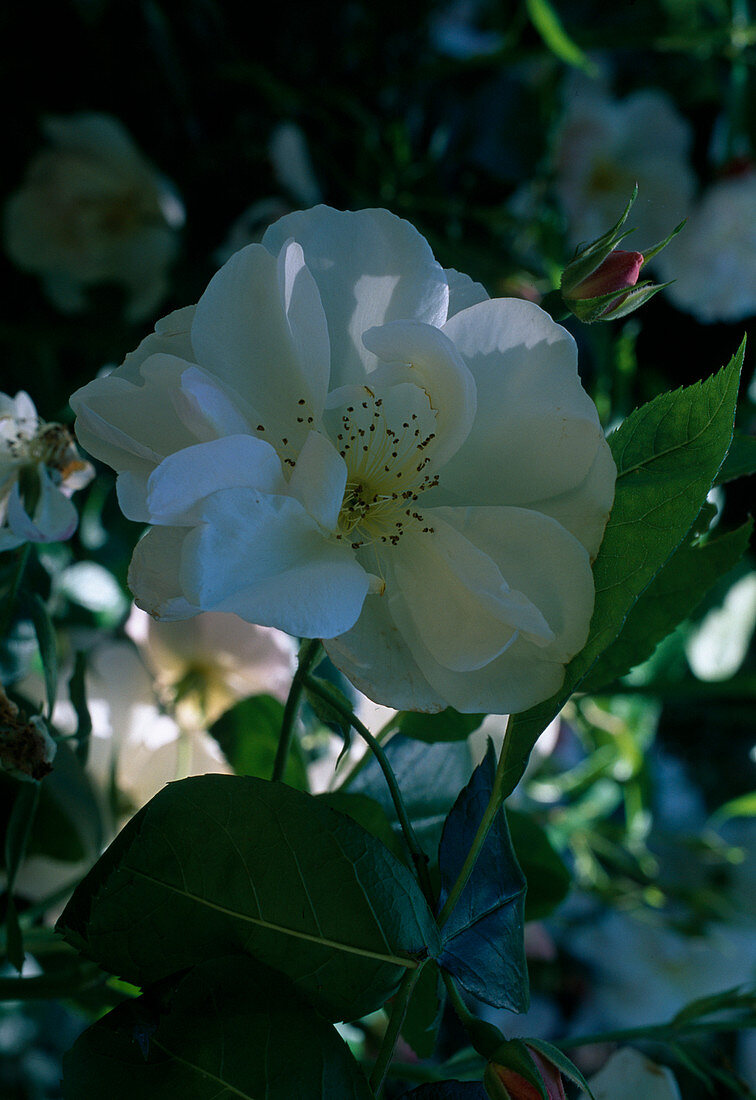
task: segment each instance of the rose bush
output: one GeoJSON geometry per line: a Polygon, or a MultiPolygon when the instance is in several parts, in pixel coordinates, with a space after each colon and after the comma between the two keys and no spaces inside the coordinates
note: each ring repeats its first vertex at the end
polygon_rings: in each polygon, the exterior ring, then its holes
{"type": "Polygon", "coordinates": [[[214,277],[197,305],[170,314],[116,371],[81,388],[72,398],[81,444],[117,470],[119,502],[128,518],[153,525],[134,551],[129,580],[140,606],[159,619],[183,619],[205,610],[227,611],[296,636],[323,638],[332,660],[372,699],[402,709],[506,712],[525,709],[559,689],[565,664],[586,641],[594,598],[591,562],[598,549],[613,497],[615,468],[593,404],[579,384],[574,339],[535,304],[515,299],[489,299],[479,283],[437,264],[426,241],[406,222],[381,209],[349,213],[319,207],[279,219],[259,243],[240,250],[214,277]]]}

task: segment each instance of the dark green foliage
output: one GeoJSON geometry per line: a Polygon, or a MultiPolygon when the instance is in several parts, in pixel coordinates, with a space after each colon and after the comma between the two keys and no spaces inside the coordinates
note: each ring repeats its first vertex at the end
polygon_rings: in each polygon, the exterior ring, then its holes
{"type": "Polygon", "coordinates": [[[57,925],[68,941],[105,968],[138,985],[149,984],[206,959],[234,952],[244,953],[288,975],[319,1009],[334,1019],[351,1019],[378,1008],[397,986],[406,970],[437,949],[437,932],[430,912],[411,873],[375,838],[349,818],[330,809],[313,797],[283,785],[247,777],[206,775],[169,785],[132,819],[76,891],[57,925]]]}
{"type": "Polygon", "coordinates": [[[108,1096],[113,1100],[216,1100],[236,1098],[279,1100],[318,1100],[330,1096],[345,1100],[368,1100],[372,1095],[362,1072],[337,1032],[279,975],[259,967],[249,959],[233,956],[198,965],[170,987],[122,1005],[88,1029],[64,1058],[63,1097],[68,1100],[108,1096]]]}

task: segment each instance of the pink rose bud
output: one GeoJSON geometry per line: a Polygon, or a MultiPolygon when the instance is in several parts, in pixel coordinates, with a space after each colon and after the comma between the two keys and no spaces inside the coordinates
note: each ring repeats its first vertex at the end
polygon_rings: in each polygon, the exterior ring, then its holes
{"type": "MultiPolygon", "coordinates": [[[[521,1074],[510,1068],[492,1061],[487,1066],[484,1077],[484,1084],[489,1096],[494,1100],[543,1100],[537,1087],[529,1082],[521,1074]]],[[[532,1047],[528,1047],[528,1052],[541,1076],[549,1100],[567,1100],[561,1073],[552,1063],[532,1047]]]]}
{"type": "Polygon", "coordinates": [[[683,223],[677,226],[667,238],[644,253],[622,250],[615,247],[630,231],[622,228],[637,194],[637,185],[627,207],[617,223],[598,239],[579,248],[562,273],[559,289],[545,296],[540,305],[558,321],[571,313],[584,323],[616,320],[634,311],[668,283],[657,285],[648,280],[638,281],[642,267],[656,256],[682,228],[683,223]]]}
{"type": "Polygon", "coordinates": [[[637,283],[644,258],[640,252],[615,250],[606,257],[597,269],[569,291],[570,299],[582,299],[593,298],[618,291],[629,289],[637,283]]]}

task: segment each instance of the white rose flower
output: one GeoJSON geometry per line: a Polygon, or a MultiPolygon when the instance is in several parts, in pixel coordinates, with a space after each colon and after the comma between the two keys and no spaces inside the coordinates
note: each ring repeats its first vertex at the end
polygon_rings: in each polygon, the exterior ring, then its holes
{"type": "Polygon", "coordinates": [[[579,384],[574,339],[535,304],[520,300],[491,300],[470,278],[440,268],[424,239],[409,224],[381,209],[349,213],[319,207],[284,217],[267,231],[262,243],[240,250],[213,278],[198,304],[168,316],[120,368],[72,396],[81,444],[117,469],[119,501],[127,517],[154,525],[135,549],[129,581],[141,608],[161,619],[185,619],[203,610],[232,611],[242,618],[298,636],[324,638],[328,654],[362,692],[379,702],[402,709],[514,712],[532,705],[559,689],[567,661],[585,644],[594,600],[591,558],[596,554],[612,502],[616,471],[593,404],[579,384]]]}
{"type": "Polygon", "coordinates": [[[0,551],[14,549],[28,541],[45,542],[65,540],[73,534],[78,522],[78,513],[69,498],[72,493],[88,484],[94,474],[92,465],[82,459],[69,432],[61,424],[40,422],[33,402],[25,392],[19,391],[14,398],[0,392],[0,551]]]}
{"type": "Polygon", "coordinates": [[[167,290],[166,270],[177,251],[177,230],[184,222],[183,206],[174,191],[140,152],[119,121],[105,114],[84,113],[46,119],[42,127],[49,145],[32,160],[22,187],[7,201],[4,217],[5,246],[9,256],[21,269],[42,276],[47,297],[64,313],[79,312],[86,307],[85,287],[110,281],[122,285],[129,298],[125,312],[129,321],[140,321],[152,314],[167,290]]]}
{"type": "Polygon", "coordinates": [[[677,308],[691,313],[701,322],[736,322],[756,314],[756,169],[724,179],[710,186],[692,212],[683,230],[657,258],[659,275],[664,281],[675,280],[665,291],[677,308]]]}
{"type": "Polygon", "coordinates": [[[572,246],[599,238],[622,215],[637,182],[639,192],[627,225],[636,229],[628,242],[641,252],[663,240],[689,212],[695,188],[695,177],[687,159],[692,141],[692,130],[663,92],[649,89],[639,91],[620,101],[613,100],[595,83],[579,78],[568,81],[565,93],[566,111],[557,129],[554,142],[555,189],[566,216],[568,237],[572,246]]]}
{"type": "Polygon", "coordinates": [[[183,727],[211,724],[234,703],[249,696],[265,693],[284,701],[289,691],[296,664],[296,643],[289,636],[273,628],[254,625],[227,614],[206,612],[189,621],[158,622],[135,606],[126,624],[126,632],[138,646],[153,676],[158,693],[168,701],[183,727]]]}

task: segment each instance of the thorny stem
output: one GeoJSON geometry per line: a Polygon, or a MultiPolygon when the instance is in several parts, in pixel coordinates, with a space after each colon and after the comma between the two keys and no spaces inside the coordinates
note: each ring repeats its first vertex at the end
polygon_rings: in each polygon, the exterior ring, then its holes
{"type": "Polygon", "coordinates": [[[489,832],[503,801],[504,782],[507,771],[508,749],[507,734],[510,718],[508,720],[490,797],[471,845],[460,872],[437,918],[438,927],[443,927],[458,901],[470,877],[489,832]]]}
{"type": "Polygon", "coordinates": [[[293,736],[295,722],[307,674],[316,661],[321,651],[320,639],[310,639],[305,642],[300,650],[299,663],[291,685],[284,709],[278,746],[273,769],[272,780],[279,781],[283,779],[293,736]]]}
{"type": "MultiPolygon", "coordinates": [[[[369,753],[366,753],[354,762],[348,771],[341,779],[339,785],[339,789],[346,790],[354,779],[366,764],[370,758],[369,753]]],[[[375,734],[375,740],[379,745],[383,745],[395,731],[398,727],[396,717],[392,716],[375,734]]]]}
{"type": "Polygon", "coordinates": [[[327,689],[328,685],[309,675],[304,675],[304,682],[311,691],[318,695],[340,714],[365,741],[375,756],[387,782],[401,828],[423,892],[430,906],[434,907],[434,895],[428,871],[428,858],[418,841],[408,815],[396,778],[382,746],[364,725],[341,700],[336,694],[331,694],[327,689]]]}
{"type": "Polygon", "coordinates": [[[418,967],[406,972],[393,1001],[387,1029],[383,1037],[381,1047],[370,1077],[369,1084],[372,1091],[377,1097],[381,1088],[397,1042],[406,1014],[411,996],[422,969],[418,967]]]}

